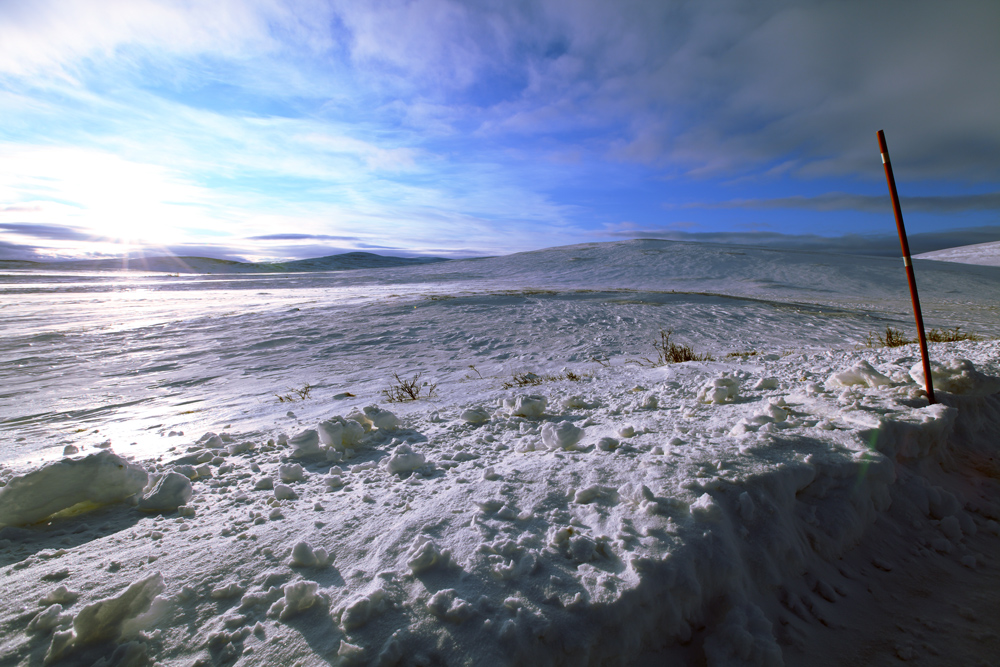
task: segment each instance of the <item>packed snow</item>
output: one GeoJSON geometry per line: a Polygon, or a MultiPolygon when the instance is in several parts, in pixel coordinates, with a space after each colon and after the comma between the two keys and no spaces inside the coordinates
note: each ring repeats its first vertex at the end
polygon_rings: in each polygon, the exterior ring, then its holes
{"type": "Polygon", "coordinates": [[[1000,269],[927,271],[925,315],[933,326],[962,326],[988,339],[929,345],[938,404],[928,405],[917,347],[865,348],[867,332],[906,323],[906,282],[899,262],[742,248],[641,241],[554,249],[505,258],[310,277],[262,302],[256,275],[225,291],[211,280],[172,291],[153,281],[149,302],[114,312],[118,291],[7,275],[14,335],[2,341],[4,393],[21,392],[17,406],[4,407],[0,473],[0,562],[5,604],[0,609],[0,664],[56,664],[661,665],[977,664],[1000,653],[993,603],[1000,583],[1000,341],[996,341],[1000,269]],[[652,345],[660,328],[716,359],[658,366],[652,345]],[[383,389],[411,380],[417,400],[389,403],[383,389]],[[663,292],[685,269],[688,291],[663,292]]]}

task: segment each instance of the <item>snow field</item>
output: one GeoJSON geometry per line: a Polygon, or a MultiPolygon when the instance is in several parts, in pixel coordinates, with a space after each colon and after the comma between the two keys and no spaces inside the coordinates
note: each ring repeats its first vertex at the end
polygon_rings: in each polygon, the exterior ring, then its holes
{"type": "MultiPolygon", "coordinates": [[[[104,275],[88,281],[74,276],[1,276],[5,293],[5,334],[0,344],[0,424],[1,460],[58,460],[68,446],[87,452],[103,446],[144,459],[189,441],[190,436],[237,423],[244,433],[282,429],[289,406],[314,428],[341,409],[313,415],[275,399],[311,384],[314,401],[344,400],[349,392],[368,405],[378,400],[394,372],[436,383],[443,399],[475,367],[488,377],[515,372],[551,373],[564,366],[584,373],[595,359],[620,361],[649,355],[660,328],[672,328],[677,339],[703,353],[814,351],[862,343],[868,334],[890,325],[912,333],[905,278],[897,260],[647,240],[563,247],[502,257],[409,267],[310,274],[201,276],[176,280],[104,275]]],[[[995,306],[1000,297],[1000,269],[922,261],[917,274],[927,326],[949,328],[957,324],[982,336],[1000,335],[995,306]]]]}
{"type": "MultiPolygon", "coordinates": [[[[914,346],[892,350],[834,351],[644,368],[633,365],[603,368],[579,382],[557,381],[524,390],[498,390],[487,380],[469,380],[467,392],[444,403],[353,409],[338,402],[306,429],[265,437],[211,431],[170,461],[128,462],[107,451],[16,475],[9,468],[0,474],[1,544],[9,555],[0,563],[11,602],[0,614],[3,633],[0,655],[11,661],[129,659],[188,664],[194,659],[271,663],[338,659],[344,664],[627,664],[656,652],[715,665],[777,665],[814,625],[834,625],[853,594],[848,581],[874,577],[836,568],[841,559],[866,549],[866,532],[888,517],[906,523],[918,558],[951,560],[968,570],[984,566],[992,557],[969,544],[1000,532],[995,459],[1000,433],[1000,400],[996,392],[1000,343],[933,345],[935,357],[954,356],[934,369],[942,404],[928,407],[920,392],[914,346]],[[100,488],[63,483],[69,469],[100,471],[122,461],[100,488]],[[53,521],[51,526],[22,527],[67,509],[123,501],[135,502],[53,521]],[[91,527],[88,516],[111,525],[91,527]]],[[[866,553],[878,572],[892,570],[899,557],[877,549],[866,553]]]]}

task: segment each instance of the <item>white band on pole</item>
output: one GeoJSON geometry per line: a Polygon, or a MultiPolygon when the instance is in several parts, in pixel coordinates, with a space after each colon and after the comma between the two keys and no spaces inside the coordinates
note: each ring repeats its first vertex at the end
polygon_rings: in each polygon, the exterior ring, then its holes
{"type": "Polygon", "coordinates": [[[910,258],[908,257],[903,257],[904,267],[912,267],[912,263],[910,258]]]}

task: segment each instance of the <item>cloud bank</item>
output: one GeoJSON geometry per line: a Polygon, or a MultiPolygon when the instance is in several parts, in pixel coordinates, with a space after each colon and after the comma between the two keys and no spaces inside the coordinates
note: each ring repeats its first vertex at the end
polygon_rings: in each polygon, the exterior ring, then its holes
{"type": "MultiPolygon", "coordinates": [[[[995,223],[1000,173],[1000,80],[1000,4],[990,0],[946,4],[933,0],[759,2],[656,0],[538,0],[489,4],[459,0],[387,0],[375,4],[340,0],[221,0],[207,4],[165,0],[40,0],[0,5],[0,223],[74,226],[98,236],[166,245],[296,235],[284,240],[380,244],[388,237],[401,247],[508,252],[597,238],[608,225],[625,218],[656,229],[665,210],[685,209],[706,227],[760,223],[758,211],[882,213],[885,203],[875,132],[885,129],[906,210],[937,216],[941,228],[957,224],[942,217],[961,212],[963,225],[995,223]]],[[[803,214],[795,230],[815,220],[803,214]]]]}

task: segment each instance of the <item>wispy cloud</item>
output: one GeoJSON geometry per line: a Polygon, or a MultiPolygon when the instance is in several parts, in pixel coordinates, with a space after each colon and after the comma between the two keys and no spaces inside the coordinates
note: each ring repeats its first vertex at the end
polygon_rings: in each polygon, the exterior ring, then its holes
{"type": "Polygon", "coordinates": [[[259,240],[270,241],[277,240],[281,241],[298,240],[337,240],[355,242],[359,241],[357,237],[328,235],[322,234],[306,234],[286,233],[284,234],[275,234],[263,235],[248,237],[252,240],[259,240]]]}
{"type": "Polygon", "coordinates": [[[93,234],[83,229],[58,225],[50,225],[18,223],[0,223],[0,230],[31,238],[54,240],[92,241],[100,239],[93,234]]]}
{"type": "MultiPolygon", "coordinates": [[[[891,210],[891,202],[888,194],[882,195],[862,195],[838,192],[833,192],[811,197],[797,196],[767,199],[747,199],[711,202],[687,203],[677,208],[705,208],[710,209],[735,208],[757,210],[780,209],[799,209],[819,211],[833,211],[850,210],[883,213],[891,210]]],[[[993,211],[1000,210],[1000,193],[938,196],[903,196],[901,206],[907,212],[942,213],[954,213],[966,211],[993,211]]]]}

